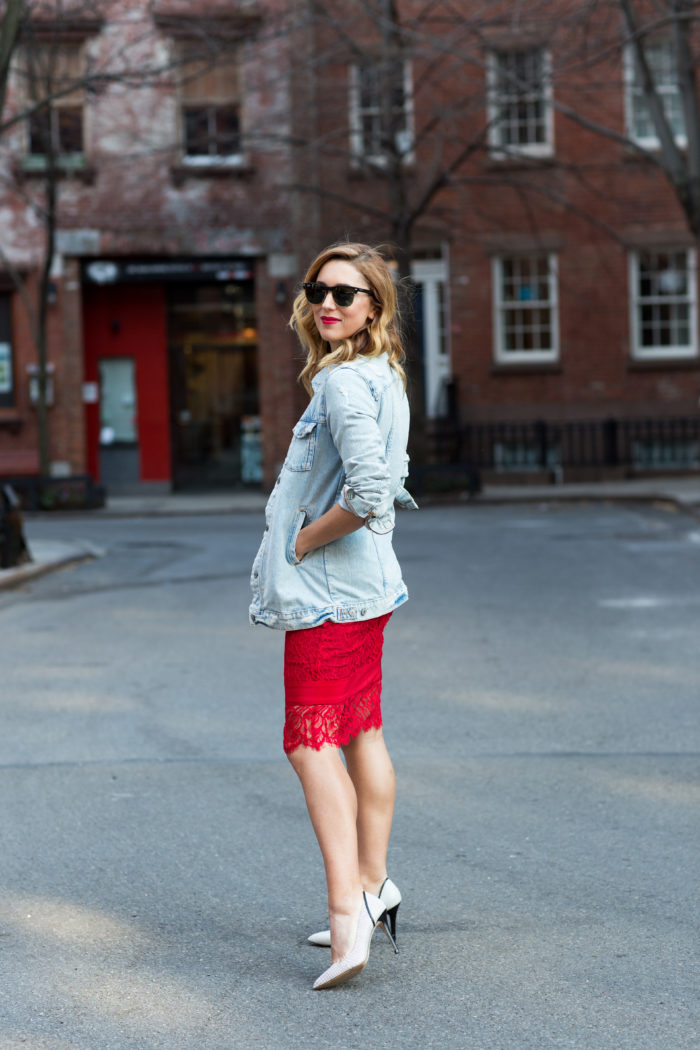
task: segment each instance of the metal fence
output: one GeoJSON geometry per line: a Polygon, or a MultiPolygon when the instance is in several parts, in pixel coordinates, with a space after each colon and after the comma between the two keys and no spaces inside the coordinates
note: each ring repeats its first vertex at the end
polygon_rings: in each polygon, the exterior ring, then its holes
{"type": "Polygon", "coordinates": [[[35,476],[0,478],[0,485],[6,484],[12,487],[22,511],[92,509],[103,507],[105,503],[105,490],[103,486],[96,484],[89,475],[72,475],[64,478],[51,478],[35,476]]]}
{"type": "Polygon", "coordinates": [[[636,471],[653,470],[669,470],[690,471],[700,468],[700,416],[691,418],[628,420],[611,419],[602,420],[497,422],[468,424],[459,428],[455,435],[456,445],[450,458],[499,472],[515,472],[575,468],[627,467],[636,471]]]}

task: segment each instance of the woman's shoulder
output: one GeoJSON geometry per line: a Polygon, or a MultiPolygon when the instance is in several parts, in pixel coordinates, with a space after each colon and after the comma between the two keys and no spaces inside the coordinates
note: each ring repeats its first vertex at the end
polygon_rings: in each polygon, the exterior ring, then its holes
{"type": "Polygon", "coordinates": [[[347,402],[349,398],[360,397],[367,397],[375,403],[381,401],[391,379],[391,368],[379,358],[358,357],[350,361],[338,363],[330,369],[326,385],[326,396],[330,405],[340,400],[347,402]]]}
{"type": "Polygon", "coordinates": [[[391,378],[392,370],[389,361],[389,356],[386,352],[374,357],[368,357],[360,355],[349,361],[340,362],[332,367],[328,378],[329,382],[342,382],[344,378],[354,374],[365,382],[376,381],[391,378]]]}

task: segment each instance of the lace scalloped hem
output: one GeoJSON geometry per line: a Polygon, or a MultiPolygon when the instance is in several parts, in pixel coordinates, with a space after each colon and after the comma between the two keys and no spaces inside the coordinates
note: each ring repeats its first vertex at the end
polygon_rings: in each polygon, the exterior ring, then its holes
{"type": "Polygon", "coordinates": [[[351,697],[339,704],[319,705],[295,705],[286,707],[283,741],[284,753],[289,754],[301,745],[318,751],[325,746],[342,747],[361,732],[382,727],[381,704],[381,679],[358,696],[351,697]]]}

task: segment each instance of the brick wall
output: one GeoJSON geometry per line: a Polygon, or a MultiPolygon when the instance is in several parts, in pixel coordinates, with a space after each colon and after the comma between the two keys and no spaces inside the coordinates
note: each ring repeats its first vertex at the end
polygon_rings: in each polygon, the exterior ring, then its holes
{"type": "MultiPolygon", "coordinates": [[[[219,2],[143,3],[112,2],[102,5],[106,18],[100,30],[85,35],[86,68],[109,74],[93,83],[84,112],[86,170],[59,180],[59,248],[54,266],[57,301],[50,309],[50,359],[55,365],[56,405],[50,410],[52,458],[82,472],[86,464],[84,413],[82,403],[83,361],[79,259],[92,257],[159,256],[241,256],[258,258],[261,396],[265,426],[266,480],[270,483],[291,429],[297,398],[293,342],[286,329],[285,309],[275,305],[276,281],[268,280],[265,261],[271,254],[290,254],[296,243],[290,224],[289,186],[293,176],[288,141],[290,125],[290,59],[282,25],[286,4],[280,0],[265,4],[265,23],[258,3],[224,4],[219,2]],[[223,41],[239,55],[245,163],[229,169],[187,167],[182,164],[177,76],[178,46],[189,26],[216,47],[223,41]]],[[[1,246],[13,266],[23,266],[29,298],[36,299],[36,274],[44,253],[42,217],[44,178],[22,171],[21,159],[26,152],[25,127],[20,123],[0,139],[0,190],[1,246]]],[[[0,425],[0,452],[36,448],[35,418],[26,401],[26,367],[36,356],[20,301],[16,296],[14,333],[20,429],[16,435],[0,425]]],[[[21,84],[16,75],[10,85],[7,113],[20,112],[23,102],[21,84]]]]}
{"type": "Polygon", "coordinates": [[[697,413],[700,378],[697,361],[641,362],[631,360],[628,265],[628,250],[648,244],[679,246],[694,244],[678,202],[659,168],[626,145],[587,130],[560,110],[554,111],[554,155],[542,161],[495,158],[482,144],[488,116],[486,89],[488,47],[511,48],[546,45],[552,54],[557,102],[589,120],[596,120],[624,132],[623,63],[609,41],[620,41],[618,21],[601,9],[582,22],[589,5],[539,2],[514,11],[511,4],[463,4],[453,22],[446,7],[420,23],[420,37],[411,36],[421,4],[400,3],[401,18],[410,26],[415,128],[422,132],[413,157],[393,184],[353,161],[348,113],[349,67],[360,55],[380,55],[387,38],[361,18],[361,3],[329,4],[336,23],[321,18],[316,24],[318,53],[333,56],[315,65],[318,120],[309,135],[317,141],[323,160],[319,167],[322,240],[344,235],[376,243],[396,235],[398,217],[418,208],[411,232],[412,251],[442,252],[449,258],[452,359],[463,418],[566,417],[697,413]],[[555,252],[559,269],[560,359],[554,366],[495,365],[491,260],[495,254],[542,250],[555,252]],[[470,141],[475,145],[472,155],[454,169],[423,211],[419,206],[436,174],[447,170],[470,141]],[[346,46],[341,43],[338,25],[344,26],[346,46]]]}
{"type": "MultiPolygon", "coordinates": [[[[387,45],[386,33],[368,17],[364,0],[330,0],[322,6],[273,0],[265,5],[176,0],[150,3],[107,2],[104,27],[86,38],[86,52],[93,67],[159,75],[96,82],[86,110],[87,169],[59,183],[61,257],[56,266],[57,303],[51,308],[51,357],[56,367],[56,404],[52,411],[52,457],[82,471],[86,456],[83,420],[81,303],[77,260],[86,257],[240,255],[256,259],[260,389],[266,484],[271,484],[286,450],[290,429],[305,399],[294,380],[301,366],[298,348],[286,325],[294,291],[309,260],[328,242],[346,236],[376,243],[401,237],[401,219],[411,215],[410,246],[414,254],[442,255],[449,261],[450,343],[462,419],[515,418],[696,413],[700,388],[698,361],[641,363],[630,360],[628,250],[648,244],[692,244],[682,212],[659,168],[618,141],[592,133],[558,109],[554,114],[554,156],[543,161],[498,160],[485,147],[488,48],[546,44],[553,56],[557,102],[586,118],[624,129],[623,70],[618,50],[604,47],[620,29],[602,6],[544,0],[518,8],[520,22],[511,3],[462,4],[455,9],[402,0],[398,7],[409,28],[415,128],[423,131],[411,159],[392,181],[356,163],[351,147],[348,65],[360,55],[379,55],[387,45]],[[248,134],[245,165],[222,173],[185,168],[178,142],[178,93],[172,66],[186,15],[200,30],[239,29],[244,124],[248,134]],[[551,251],[558,257],[560,356],[555,365],[494,365],[492,260],[495,255],[539,249],[551,251]],[[287,257],[283,280],[276,275],[274,257],[287,257]],[[448,172],[437,193],[430,195],[432,179],[448,172]],[[599,20],[582,25],[583,10],[599,20]],[[608,56],[590,65],[597,50],[608,56]]],[[[18,160],[26,150],[21,124],[0,139],[0,244],[12,263],[27,273],[30,296],[42,254],[42,180],[22,173],[18,160]]],[[[20,301],[14,306],[19,433],[0,425],[0,453],[36,448],[35,420],[26,400],[26,365],[35,357],[20,301]]],[[[21,102],[16,78],[10,85],[8,112],[16,111],[21,102]]]]}

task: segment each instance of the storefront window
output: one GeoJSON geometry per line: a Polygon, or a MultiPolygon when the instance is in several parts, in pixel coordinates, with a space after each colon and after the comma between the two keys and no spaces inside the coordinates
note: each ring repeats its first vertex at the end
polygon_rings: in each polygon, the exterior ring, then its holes
{"type": "Polygon", "coordinates": [[[171,285],[168,298],[168,336],[170,352],[173,428],[174,484],[178,487],[231,485],[260,482],[258,445],[260,440],[257,363],[257,328],[252,280],[211,285],[171,285]]]}
{"type": "Polygon", "coordinates": [[[14,392],[14,377],[12,343],[11,322],[11,294],[0,292],[0,407],[12,407],[15,401],[14,392]]]}

